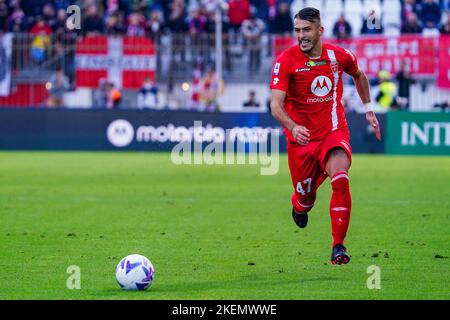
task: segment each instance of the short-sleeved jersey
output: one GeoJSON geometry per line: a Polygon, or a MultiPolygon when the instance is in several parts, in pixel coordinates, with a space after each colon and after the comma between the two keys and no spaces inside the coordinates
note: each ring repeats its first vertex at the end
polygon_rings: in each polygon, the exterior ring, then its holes
{"type": "MultiPolygon", "coordinates": [[[[323,44],[322,56],[315,58],[310,58],[303,53],[297,44],[286,50],[278,56],[272,71],[271,89],[276,89],[286,92],[285,109],[294,122],[305,127],[310,131],[310,140],[321,140],[330,132],[342,128],[348,128],[345,116],[345,111],[341,102],[343,92],[342,73],[345,72],[352,76],[359,70],[356,57],[348,50],[329,44],[323,44]]],[[[291,133],[285,128],[285,133],[288,141],[295,141],[291,133]]]]}

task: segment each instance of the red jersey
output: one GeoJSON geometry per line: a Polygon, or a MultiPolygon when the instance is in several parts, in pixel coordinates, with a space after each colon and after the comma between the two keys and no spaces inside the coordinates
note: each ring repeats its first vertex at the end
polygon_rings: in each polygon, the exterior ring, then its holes
{"type": "MultiPolygon", "coordinates": [[[[348,129],[344,108],[341,102],[343,92],[342,73],[345,72],[353,77],[358,70],[357,58],[349,50],[329,44],[323,44],[322,55],[316,58],[310,58],[303,53],[298,45],[293,46],[279,55],[274,65],[272,75],[271,88],[286,92],[285,110],[294,122],[305,127],[309,130],[311,141],[323,139],[329,132],[343,128],[348,129]]],[[[285,128],[285,133],[288,141],[295,142],[294,136],[285,128]]]]}

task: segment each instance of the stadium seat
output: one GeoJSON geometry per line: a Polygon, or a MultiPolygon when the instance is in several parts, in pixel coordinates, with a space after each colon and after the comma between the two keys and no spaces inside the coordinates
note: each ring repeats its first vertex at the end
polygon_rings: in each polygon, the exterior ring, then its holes
{"type": "Polygon", "coordinates": [[[321,0],[294,0],[291,4],[290,8],[291,14],[292,17],[296,15],[300,10],[306,7],[312,7],[316,8],[322,12],[323,10],[323,1],[321,0]]]}
{"type": "Polygon", "coordinates": [[[374,8],[378,9],[378,13],[380,13],[381,8],[381,4],[380,0],[364,0],[363,4],[365,11],[366,12],[367,12],[371,9],[374,8]]]}
{"type": "Polygon", "coordinates": [[[305,7],[313,7],[321,11],[322,11],[323,5],[323,1],[321,0],[305,0],[305,7]]]}
{"type": "Polygon", "coordinates": [[[400,17],[401,5],[400,0],[384,0],[382,4],[382,13],[383,23],[385,27],[395,27],[400,28],[401,24],[401,15],[400,17]]]}
{"type": "Polygon", "coordinates": [[[362,1],[363,0],[345,0],[344,3],[344,10],[346,13],[347,14],[351,12],[356,12],[361,13],[364,11],[364,7],[362,1]]]}
{"type": "Polygon", "coordinates": [[[358,0],[346,0],[344,3],[344,11],[349,22],[352,28],[352,35],[357,37],[360,33],[361,28],[363,20],[363,16],[366,14],[364,8],[362,1],[358,0]]]}
{"type": "Polygon", "coordinates": [[[291,4],[290,9],[292,18],[293,17],[303,8],[304,8],[304,0],[294,0],[291,4]]]}
{"type": "Polygon", "coordinates": [[[341,0],[326,0],[323,9],[324,13],[336,12],[339,14],[343,12],[344,8],[343,1],[341,0]]]}
{"type": "Polygon", "coordinates": [[[323,13],[327,15],[339,15],[344,12],[344,5],[342,0],[329,0],[325,2],[325,4],[323,8],[323,13]]]}

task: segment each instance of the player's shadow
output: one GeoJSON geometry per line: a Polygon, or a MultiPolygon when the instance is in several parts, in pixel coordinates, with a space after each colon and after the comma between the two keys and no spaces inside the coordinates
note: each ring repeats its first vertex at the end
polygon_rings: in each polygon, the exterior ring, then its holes
{"type": "Polygon", "coordinates": [[[273,298],[277,300],[278,293],[282,292],[284,296],[279,299],[285,299],[286,290],[296,292],[307,283],[311,283],[325,281],[339,281],[343,278],[326,276],[327,277],[302,277],[301,275],[296,279],[276,279],[270,280],[262,276],[246,276],[220,281],[216,280],[212,281],[184,282],[168,284],[160,283],[149,289],[160,297],[159,294],[167,294],[167,299],[174,295],[178,298],[183,299],[190,299],[196,296],[201,296],[203,292],[208,292],[215,291],[216,293],[212,299],[219,299],[222,291],[224,299],[229,299],[230,292],[236,292],[236,298],[248,299],[254,292],[262,289],[267,292],[269,297],[273,292],[273,298]],[[291,286],[297,282],[298,286],[291,286]]]}

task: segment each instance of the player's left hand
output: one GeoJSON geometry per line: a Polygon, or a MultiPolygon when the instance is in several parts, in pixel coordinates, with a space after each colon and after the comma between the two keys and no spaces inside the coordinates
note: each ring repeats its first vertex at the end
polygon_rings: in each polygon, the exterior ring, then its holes
{"type": "Polygon", "coordinates": [[[377,139],[381,141],[381,135],[380,126],[376,116],[374,112],[372,111],[366,113],[366,118],[369,123],[373,128],[375,131],[375,135],[377,139]]]}

